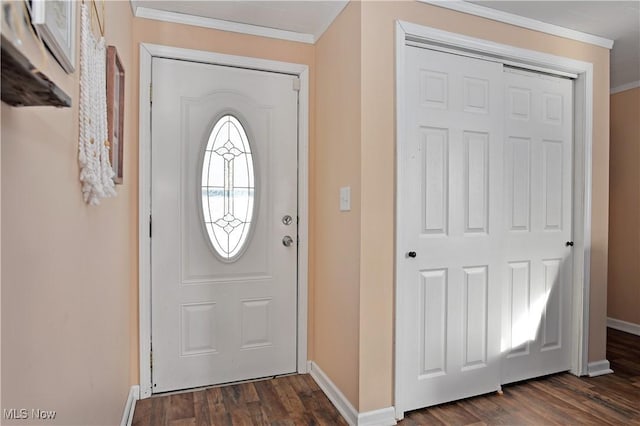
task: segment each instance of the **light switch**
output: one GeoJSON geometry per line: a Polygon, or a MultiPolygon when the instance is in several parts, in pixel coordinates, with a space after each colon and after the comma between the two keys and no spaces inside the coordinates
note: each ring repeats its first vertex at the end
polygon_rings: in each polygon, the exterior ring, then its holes
{"type": "Polygon", "coordinates": [[[349,211],[351,210],[350,203],[350,198],[351,193],[350,188],[349,186],[345,187],[341,187],[340,190],[340,211],[349,211]]]}

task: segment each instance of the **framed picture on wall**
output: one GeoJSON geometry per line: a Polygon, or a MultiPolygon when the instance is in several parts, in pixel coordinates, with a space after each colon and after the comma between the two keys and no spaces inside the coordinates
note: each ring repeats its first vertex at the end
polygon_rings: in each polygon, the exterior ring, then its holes
{"type": "Polygon", "coordinates": [[[67,73],[72,73],[75,68],[76,51],[75,47],[76,31],[76,2],[69,0],[33,0],[31,3],[32,23],[40,34],[43,40],[56,59],[67,73]]]}
{"type": "Polygon", "coordinates": [[[107,96],[107,116],[108,138],[110,142],[110,156],[111,164],[115,174],[114,181],[117,185],[123,183],[123,156],[124,152],[123,147],[124,143],[123,134],[124,112],[124,95],[125,73],[115,46],[107,46],[107,80],[106,84],[107,96]]]}

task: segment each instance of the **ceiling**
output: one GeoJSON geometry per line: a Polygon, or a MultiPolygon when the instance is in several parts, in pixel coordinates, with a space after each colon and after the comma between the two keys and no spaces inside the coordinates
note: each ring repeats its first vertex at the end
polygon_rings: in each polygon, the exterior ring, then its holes
{"type": "Polygon", "coordinates": [[[311,35],[310,41],[314,42],[319,38],[347,4],[348,0],[225,0],[203,1],[131,0],[134,9],[141,7],[208,18],[282,30],[297,33],[311,35]]]}
{"type": "Polygon", "coordinates": [[[640,1],[470,1],[478,5],[506,12],[613,40],[614,44],[611,54],[611,87],[614,88],[631,83],[640,81],[640,1]]]}
{"type": "MultiPolygon", "coordinates": [[[[610,39],[615,41],[611,54],[611,87],[614,88],[640,81],[640,1],[485,1],[468,1],[478,5],[610,39]]],[[[208,18],[259,27],[265,27],[295,33],[305,37],[300,39],[314,43],[347,4],[349,0],[249,0],[181,1],[155,0],[130,0],[135,11],[139,7],[192,16],[208,18]]]]}

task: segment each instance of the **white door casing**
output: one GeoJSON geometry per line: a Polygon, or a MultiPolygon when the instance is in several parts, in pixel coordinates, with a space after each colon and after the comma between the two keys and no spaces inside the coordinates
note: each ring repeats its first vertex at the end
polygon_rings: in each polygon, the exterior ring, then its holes
{"type": "MultiPolygon", "coordinates": [[[[154,392],[158,392],[293,372],[296,368],[297,289],[296,282],[298,93],[296,76],[168,59],[154,58],[153,62],[152,155],[151,195],[153,226],[151,245],[153,377],[154,392]],[[225,115],[232,115],[245,130],[252,150],[256,184],[253,222],[247,240],[247,246],[230,262],[220,257],[209,243],[203,219],[201,196],[202,163],[208,138],[216,122],[225,115]],[[286,248],[281,241],[286,234],[295,242],[286,248]],[[286,215],[292,216],[292,223],[285,224],[281,218],[286,215]]],[[[234,166],[233,160],[228,163],[230,171],[234,166]]]]}
{"type": "Polygon", "coordinates": [[[502,269],[504,273],[501,351],[505,354],[502,364],[502,384],[567,370],[571,368],[572,247],[566,243],[572,244],[572,184],[573,110],[572,81],[564,78],[505,68],[504,76],[505,170],[504,192],[505,196],[505,223],[503,237],[506,258],[502,269]]]}
{"type": "Polygon", "coordinates": [[[399,390],[404,411],[497,390],[499,386],[500,290],[498,278],[501,258],[500,231],[501,227],[502,143],[502,64],[409,46],[406,53],[406,92],[404,156],[401,160],[399,184],[403,202],[397,206],[399,239],[407,254],[398,260],[398,294],[405,309],[397,318],[404,345],[399,362],[403,385],[399,390]]]}

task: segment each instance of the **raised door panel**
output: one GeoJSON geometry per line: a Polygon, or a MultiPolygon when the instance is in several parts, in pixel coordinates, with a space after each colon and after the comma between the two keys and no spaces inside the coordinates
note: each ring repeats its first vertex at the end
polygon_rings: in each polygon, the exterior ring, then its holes
{"type": "Polygon", "coordinates": [[[464,131],[463,138],[465,157],[465,163],[464,167],[465,173],[464,185],[465,213],[465,233],[488,233],[489,205],[489,135],[485,133],[464,131]]]}
{"type": "Polygon", "coordinates": [[[420,375],[424,378],[443,375],[447,373],[447,295],[448,286],[446,269],[422,271],[420,289],[420,316],[421,320],[419,325],[421,330],[421,361],[420,375]]]}
{"type": "Polygon", "coordinates": [[[531,139],[522,137],[509,137],[506,142],[505,151],[505,173],[506,183],[505,200],[507,207],[507,224],[509,231],[521,232],[530,230],[531,204],[530,191],[531,193],[531,139]]]}
{"type": "Polygon", "coordinates": [[[181,305],[181,314],[180,318],[181,324],[181,356],[205,354],[215,354],[217,351],[217,331],[220,322],[217,316],[217,309],[215,301],[207,303],[199,303],[185,304],[181,305]]]}
{"type": "Polygon", "coordinates": [[[544,278],[544,308],[542,318],[542,322],[541,351],[550,350],[561,348],[562,342],[562,314],[563,306],[567,301],[563,300],[563,294],[560,290],[567,284],[563,282],[564,277],[561,273],[562,263],[562,259],[549,259],[542,262],[544,278]]]}
{"type": "Polygon", "coordinates": [[[511,262],[508,264],[509,272],[509,278],[507,286],[509,296],[507,309],[508,313],[504,316],[508,319],[507,325],[508,345],[508,353],[507,357],[525,355],[529,353],[529,345],[531,337],[532,329],[535,325],[531,323],[530,311],[531,289],[531,277],[530,262],[526,261],[520,262],[511,262]]]}
{"type": "Polygon", "coordinates": [[[488,339],[489,335],[488,322],[489,311],[488,294],[488,266],[484,266],[463,268],[464,278],[463,343],[463,355],[462,370],[472,369],[486,367],[488,362],[487,355],[488,339]]]}
{"type": "Polygon", "coordinates": [[[562,141],[542,140],[543,178],[543,185],[542,208],[544,220],[544,229],[547,231],[558,230],[562,230],[563,210],[563,187],[562,183],[563,177],[563,167],[564,163],[562,141]]]}
{"type": "Polygon", "coordinates": [[[448,105],[448,74],[445,72],[440,72],[429,70],[421,70],[420,75],[420,83],[421,105],[430,108],[447,109],[448,105]]]}
{"type": "Polygon", "coordinates": [[[448,233],[449,206],[448,202],[449,198],[448,168],[449,150],[448,131],[444,129],[430,128],[422,128],[422,185],[423,233],[431,235],[443,235],[448,233]]]}

